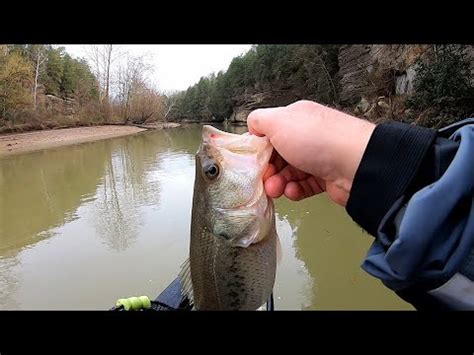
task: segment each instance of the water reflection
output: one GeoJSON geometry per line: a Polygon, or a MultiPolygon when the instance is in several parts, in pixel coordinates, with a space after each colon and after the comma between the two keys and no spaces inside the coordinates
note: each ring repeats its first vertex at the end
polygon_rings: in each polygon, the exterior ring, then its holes
{"type": "Polygon", "coordinates": [[[360,265],[373,238],[366,234],[352,221],[343,208],[331,203],[325,194],[296,203],[292,203],[284,199],[280,199],[277,204],[279,210],[286,210],[288,221],[295,229],[293,245],[296,257],[304,263],[304,267],[312,279],[312,290],[308,293],[311,297],[303,309],[329,310],[346,309],[374,310],[379,309],[411,309],[411,307],[386,288],[376,279],[370,276],[361,269],[360,265]]]}
{"type": "Polygon", "coordinates": [[[277,268],[277,276],[274,290],[275,308],[281,310],[297,310],[307,308],[311,303],[311,293],[314,284],[314,280],[308,272],[304,263],[298,257],[293,246],[295,238],[298,232],[298,226],[290,224],[287,215],[283,215],[277,211],[276,218],[276,224],[278,236],[281,247],[281,257],[280,262],[277,268]]]}
{"type": "Polygon", "coordinates": [[[227,123],[228,124],[223,124],[220,128],[228,132],[236,134],[242,134],[247,132],[248,130],[246,125],[234,125],[227,123]]]}
{"type": "Polygon", "coordinates": [[[20,249],[50,235],[43,232],[78,218],[75,212],[82,201],[90,198],[94,195],[100,180],[104,173],[104,161],[110,153],[103,145],[99,145],[93,151],[94,159],[82,146],[72,146],[67,149],[50,150],[15,156],[0,160],[0,189],[2,198],[0,200],[0,251],[6,251],[20,249]]]}
{"type": "MultiPolygon", "coordinates": [[[[131,136],[13,156],[0,161],[0,309],[107,309],[120,297],[144,294],[154,297],[175,278],[183,261],[187,259],[194,175],[194,156],[200,142],[201,126],[191,125],[183,128],[146,132],[131,136]]],[[[359,266],[371,240],[359,230],[342,209],[329,203],[324,196],[296,203],[280,199],[276,201],[277,226],[283,254],[278,270],[275,288],[275,301],[277,309],[394,309],[407,307],[374,279],[363,273],[359,266]]],[[[246,127],[219,126],[236,134],[246,132],[246,127]]]]}
{"type": "Polygon", "coordinates": [[[97,235],[101,237],[108,247],[117,252],[124,251],[138,238],[139,226],[143,221],[141,206],[146,205],[159,205],[160,188],[159,182],[147,179],[147,172],[159,168],[155,158],[157,153],[162,149],[162,145],[148,144],[146,136],[142,136],[139,140],[128,136],[120,141],[109,141],[110,156],[105,161],[105,172],[97,191],[96,198],[92,207],[95,211],[97,235]]]}
{"type": "Polygon", "coordinates": [[[9,309],[16,309],[20,308],[15,296],[17,293],[20,282],[19,277],[21,273],[18,272],[18,268],[21,267],[20,263],[17,257],[14,256],[10,257],[4,257],[0,259],[0,304],[5,306],[9,309]]]}

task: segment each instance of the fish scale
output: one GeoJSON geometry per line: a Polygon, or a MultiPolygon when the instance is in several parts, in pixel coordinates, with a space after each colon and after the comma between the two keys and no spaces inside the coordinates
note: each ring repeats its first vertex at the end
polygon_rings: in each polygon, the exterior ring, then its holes
{"type": "Polygon", "coordinates": [[[266,138],[246,135],[238,135],[220,131],[210,126],[204,126],[202,143],[196,155],[195,183],[191,221],[191,234],[189,260],[183,268],[180,276],[183,282],[183,291],[190,299],[196,310],[257,310],[267,301],[272,292],[276,276],[278,236],[276,232],[273,202],[264,193],[262,176],[270,158],[272,147],[266,138]],[[207,176],[204,168],[211,165],[219,172],[217,176],[207,176]]]}

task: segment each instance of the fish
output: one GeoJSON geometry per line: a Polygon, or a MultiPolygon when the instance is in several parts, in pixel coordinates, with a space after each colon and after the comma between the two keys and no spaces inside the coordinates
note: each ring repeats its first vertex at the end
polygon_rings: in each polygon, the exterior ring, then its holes
{"type": "Polygon", "coordinates": [[[273,148],[268,138],[249,134],[235,134],[222,131],[210,125],[203,125],[201,143],[195,157],[195,175],[191,219],[189,257],[183,265],[180,274],[182,293],[186,295],[195,310],[257,310],[263,306],[272,294],[276,276],[276,270],[281,254],[275,222],[275,216],[273,200],[265,194],[263,176],[271,158],[273,148]]]}

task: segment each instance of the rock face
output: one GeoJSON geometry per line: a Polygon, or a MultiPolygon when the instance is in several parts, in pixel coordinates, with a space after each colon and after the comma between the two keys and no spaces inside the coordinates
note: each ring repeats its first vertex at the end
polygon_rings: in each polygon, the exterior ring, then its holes
{"type": "Polygon", "coordinates": [[[362,95],[367,93],[369,91],[370,87],[368,80],[369,73],[373,70],[370,59],[370,46],[366,45],[352,45],[348,46],[343,46],[340,51],[338,60],[340,69],[339,73],[341,90],[340,95],[341,102],[347,104],[355,104],[362,99],[362,95]]]}
{"type": "Polygon", "coordinates": [[[278,90],[270,92],[261,92],[253,94],[245,94],[234,98],[234,103],[235,101],[233,112],[227,121],[236,124],[245,124],[249,113],[254,110],[260,108],[279,106],[285,106],[301,98],[289,90],[278,90]]]}
{"type": "Polygon", "coordinates": [[[347,45],[341,47],[339,55],[340,104],[345,107],[353,107],[353,113],[371,120],[375,120],[379,118],[395,118],[406,114],[406,110],[404,98],[412,93],[417,70],[417,59],[423,60],[432,49],[432,45],[347,45]]]}
{"type": "MultiPolygon", "coordinates": [[[[434,50],[434,45],[345,45],[340,48],[338,58],[339,70],[335,78],[339,84],[339,101],[336,107],[371,120],[376,120],[388,118],[397,119],[404,119],[412,114],[406,106],[406,98],[414,92],[414,82],[417,72],[418,60],[425,61],[428,56],[434,50]]],[[[280,86],[280,90],[274,90],[266,89],[259,92],[248,93],[234,98],[233,112],[227,121],[233,123],[245,123],[249,113],[257,108],[287,105],[301,99],[315,99],[311,97],[299,97],[296,91],[303,92],[297,88],[284,88],[280,86]]],[[[472,60],[471,69],[474,75],[474,46],[466,46],[466,53],[472,60]]]]}
{"type": "Polygon", "coordinates": [[[412,92],[413,88],[413,83],[416,73],[416,60],[424,55],[430,49],[430,45],[346,45],[341,48],[339,56],[340,78],[340,82],[341,90],[340,95],[341,103],[347,105],[353,105],[358,103],[363,97],[372,99],[375,96],[387,95],[387,89],[395,89],[395,94],[408,94],[412,92]]]}
{"type": "Polygon", "coordinates": [[[66,116],[71,116],[75,114],[77,110],[77,104],[75,100],[67,98],[65,99],[49,94],[44,96],[44,107],[49,111],[66,116]]]}
{"type": "Polygon", "coordinates": [[[466,52],[467,56],[470,60],[471,64],[471,84],[474,85],[474,46],[471,45],[466,47],[466,52]]]}
{"type": "MultiPolygon", "coordinates": [[[[416,74],[416,61],[431,49],[431,45],[346,45],[341,47],[338,58],[339,68],[338,78],[340,90],[339,94],[341,107],[352,107],[354,113],[370,119],[393,112],[393,100],[389,97],[394,93],[401,96],[413,93],[413,84],[416,74]]],[[[290,90],[268,91],[243,95],[234,98],[234,109],[227,121],[233,123],[245,123],[248,115],[254,109],[266,107],[287,105],[300,99],[313,99],[309,97],[300,97],[290,90]]],[[[403,110],[402,100],[396,100],[396,108],[403,110]]]]}
{"type": "Polygon", "coordinates": [[[413,84],[416,74],[416,66],[417,65],[413,64],[407,68],[406,71],[399,76],[395,79],[395,93],[399,95],[408,94],[412,94],[413,92],[413,84]]]}

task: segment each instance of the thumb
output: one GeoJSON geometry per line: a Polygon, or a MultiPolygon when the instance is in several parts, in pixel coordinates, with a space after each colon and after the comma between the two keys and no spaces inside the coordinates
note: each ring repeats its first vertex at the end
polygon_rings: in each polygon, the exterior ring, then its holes
{"type": "Polygon", "coordinates": [[[259,136],[266,136],[270,138],[275,130],[276,127],[275,122],[276,119],[281,116],[281,111],[283,108],[278,107],[276,108],[264,108],[255,110],[250,113],[247,118],[247,123],[248,129],[250,133],[259,136]]]}

